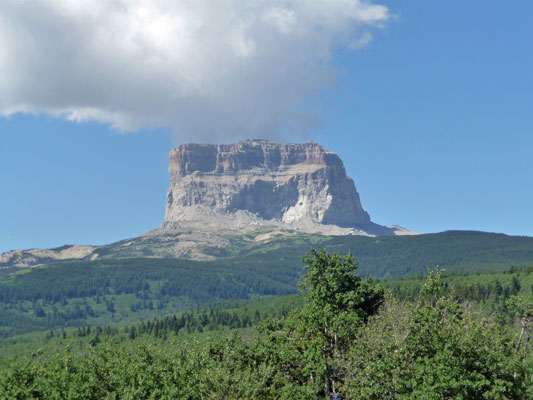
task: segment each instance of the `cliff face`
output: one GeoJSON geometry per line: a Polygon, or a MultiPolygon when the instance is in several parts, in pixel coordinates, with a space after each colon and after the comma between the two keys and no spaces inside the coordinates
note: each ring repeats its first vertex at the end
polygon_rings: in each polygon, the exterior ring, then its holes
{"type": "Polygon", "coordinates": [[[353,181],[347,176],[341,159],[335,154],[316,143],[294,144],[280,144],[262,140],[253,140],[227,145],[212,145],[188,144],[179,146],[171,151],[169,164],[170,186],[168,191],[165,221],[162,226],[169,228],[183,226],[192,221],[208,223],[218,219],[221,224],[240,221],[240,225],[274,222],[298,228],[322,225],[361,229],[372,225],[369,216],[363,209],[353,181]]]}

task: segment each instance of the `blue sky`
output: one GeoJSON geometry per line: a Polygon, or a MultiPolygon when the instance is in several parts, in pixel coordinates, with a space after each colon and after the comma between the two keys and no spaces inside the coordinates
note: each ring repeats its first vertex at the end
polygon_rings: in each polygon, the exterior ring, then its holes
{"type": "MultiPolygon", "coordinates": [[[[259,135],[275,140],[319,142],[340,155],[361,196],[364,207],[375,222],[386,225],[397,224],[418,232],[435,232],[452,229],[467,229],[533,236],[533,194],[531,156],[533,145],[533,24],[533,5],[530,1],[438,2],[418,1],[382,1],[388,10],[374,9],[370,18],[354,0],[353,21],[331,13],[334,24],[321,26],[320,49],[316,50],[317,34],[310,28],[283,48],[260,26],[249,24],[231,50],[248,63],[245,70],[231,59],[224,67],[235,74],[220,83],[220,93],[211,88],[209,103],[197,94],[169,104],[165,88],[137,71],[133,77],[117,68],[122,76],[96,72],[107,71],[96,56],[84,60],[89,67],[69,76],[73,63],[61,62],[59,54],[71,61],[73,51],[66,42],[63,54],[54,35],[62,33],[50,31],[35,59],[0,52],[0,71],[7,70],[0,82],[0,141],[0,179],[3,187],[0,203],[0,252],[18,248],[54,247],[68,243],[103,244],[144,233],[158,226],[164,218],[168,153],[173,146],[186,142],[229,142],[259,135]],[[257,115],[242,111],[251,100],[257,115]],[[114,92],[98,99],[102,87],[114,92]],[[272,66],[277,63],[285,68],[283,76],[272,66]],[[292,116],[295,109],[305,117],[295,120],[292,116]],[[327,68],[308,67],[313,61],[327,68]]],[[[25,35],[0,30],[0,42],[33,54],[25,35]]],[[[30,10],[1,5],[0,17],[22,27],[20,18],[29,18],[30,10]]],[[[307,26],[312,27],[324,19],[324,10],[309,8],[307,26]]],[[[198,73],[198,83],[213,85],[209,78],[218,67],[209,65],[198,73]]],[[[202,46],[220,49],[220,43],[197,38],[202,46]]],[[[196,65],[170,59],[171,63],[197,71],[196,65]]],[[[287,14],[261,11],[285,23],[287,14]]],[[[297,16],[305,14],[300,9],[290,10],[297,16]]],[[[224,59],[226,49],[217,54],[217,59],[224,59]]],[[[209,64],[210,58],[202,56],[199,61],[209,64]]],[[[182,85],[180,91],[194,90],[182,85]]]]}

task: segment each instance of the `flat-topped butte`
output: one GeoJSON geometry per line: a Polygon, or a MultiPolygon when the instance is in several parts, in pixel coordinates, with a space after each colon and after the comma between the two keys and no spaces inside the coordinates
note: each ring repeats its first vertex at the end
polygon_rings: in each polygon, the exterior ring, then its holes
{"type": "Polygon", "coordinates": [[[162,228],[171,229],[190,226],[221,228],[240,228],[251,225],[277,225],[282,228],[293,229],[305,232],[336,234],[390,235],[402,229],[388,228],[372,223],[368,214],[363,208],[353,180],[347,176],[343,163],[339,156],[316,143],[290,144],[275,143],[264,140],[247,140],[238,143],[221,145],[209,144],[187,144],[176,147],[170,154],[169,168],[170,184],[167,197],[166,215],[162,228]]]}

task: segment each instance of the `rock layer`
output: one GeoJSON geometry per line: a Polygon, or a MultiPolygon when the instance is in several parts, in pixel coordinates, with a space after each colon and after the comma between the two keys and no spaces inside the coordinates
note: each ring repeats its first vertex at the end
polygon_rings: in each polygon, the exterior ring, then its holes
{"type": "Polygon", "coordinates": [[[347,177],[343,162],[336,154],[313,142],[301,144],[282,144],[261,140],[250,140],[228,145],[196,144],[181,145],[171,151],[169,164],[170,186],[168,191],[165,220],[162,227],[170,229],[195,224],[208,224],[217,221],[221,228],[225,225],[277,224],[307,231],[320,231],[320,227],[339,227],[372,234],[392,234],[391,230],[372,223],[368,214],[363,208],[353,180],[347,177]]]}

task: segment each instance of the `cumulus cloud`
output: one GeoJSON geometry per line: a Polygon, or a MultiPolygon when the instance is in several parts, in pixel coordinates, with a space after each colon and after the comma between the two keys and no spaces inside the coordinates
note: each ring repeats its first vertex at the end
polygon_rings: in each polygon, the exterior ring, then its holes
{"type": "Polygon", "coordinates": [[[77,122],[96,121],[109,124],[120,132],[130,132],[149,127],[171,128],[181,139],[210,140],[227,140],[245,137],[274,137],[287,130],[304,133],[318,123],[315,115],[302,111],[301,102],[334,82],[336,76],[331,54],[340,46],[359,48],[369,43],[373,29],[382,27],[390,17],[388,9],[365,0],[94,0],[3,0],[0,4],[0,115],[7,116],[16,113],[44,113],[77,122]]]}

